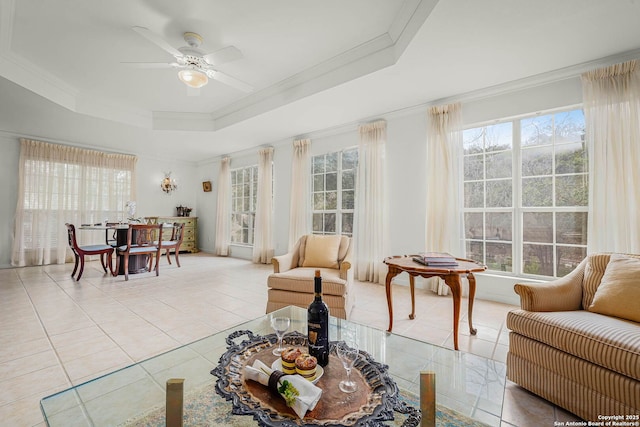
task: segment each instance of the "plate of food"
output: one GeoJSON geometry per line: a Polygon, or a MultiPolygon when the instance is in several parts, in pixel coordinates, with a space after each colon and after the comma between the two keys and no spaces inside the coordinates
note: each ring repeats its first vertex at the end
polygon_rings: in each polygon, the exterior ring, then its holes
{"type": "Polygon", "coordinates": [[[322,366],[318,365],[316,358],[302,351],[302,349],[295,347],[288,347],[283,350],[280,358],[275,360],[271,366],[272,369],[281,371],[287,375],[298,374],[312,382],[315,385],[325,372],[322,366]]]}

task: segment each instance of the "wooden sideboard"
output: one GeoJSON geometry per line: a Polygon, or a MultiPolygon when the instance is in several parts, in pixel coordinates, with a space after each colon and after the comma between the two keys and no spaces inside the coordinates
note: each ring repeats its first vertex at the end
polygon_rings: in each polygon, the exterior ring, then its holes
{"type": "MultiPolygon", "coordinates": [[[[180,247],[180,252],[188,252],[195,253],[199,251],[197,244],[197,217],[173,217],[164,216],[160,217],[145,217],[146,222],[155,224],[162,223],[184,223],[183,241],[180,247]]],[[[169,240],[171,237],[172,229],[167,229],[163,231],[163,240],[169,240]]]]}

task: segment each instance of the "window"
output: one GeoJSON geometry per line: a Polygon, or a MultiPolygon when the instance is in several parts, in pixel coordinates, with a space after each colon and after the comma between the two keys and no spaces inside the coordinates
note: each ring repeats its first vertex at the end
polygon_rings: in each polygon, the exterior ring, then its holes
{"type": "Polygon", "coordinates": [[[232,203],[231,238],[231,243],[249,245],[253,245],[254,239],[254,227],[257,198],[257,184],[258,168],[256,165],[232,170],[231,171],[232,203]]]}
{"type": "Polygon", "coordinates": [[[522,275],[561,277],[572,271],[586,255],[587,234],[588,174],[584,116],[582,110],[572,110],[523,118],[465,130],[463,134],[464,160],[464,208],[466,257],[484,262],[490,270],[511,272],[522,275]]]}
{"type": "Polygon", "coordinates": [[[355,201],[355,187],[358,158],[358,152],[356,147],[339,152],[335,152],[312,157],[312,178],[313,182],[312,199],[313,206],[312,219],[312,230],[314,234],[340,234],[352,237],[355,201]]]}
{"type": "MultiPolygon", "coordinates": [[[[71,223],[76,225],[101,223],[107,218],[113,221],[126,218],[126,202],[132,199],[131,184],[135,175],[136,156],[106,153],[40,141],[21,139],[21,157],[18,200],[15,219],[15,232],[12,251],[12,266],[44,265],[64,262],[70,253],[64,223],[71,223]]],[[[91,236],[82,232],[78,237],[80,245],[88,244],[91,236]]]]}

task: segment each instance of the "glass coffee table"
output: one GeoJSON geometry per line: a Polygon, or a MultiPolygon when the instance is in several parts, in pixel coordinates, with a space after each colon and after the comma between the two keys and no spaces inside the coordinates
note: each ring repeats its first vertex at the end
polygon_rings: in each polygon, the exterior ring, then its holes
{"type": "MultiPolygon", "coordinates": [[[[41,408],[48,426],[115,426],[126,425],[148,413],[163,409],[166,401],[166,381],[172,378],[184,378],[184,404],[186,408],[196,391],[215,384],[218,379],[209,372],[218,365],[220,358],[227,350],[226,338],[235,331],[249,330],[256,334],[265,336],[273,333],[270,324],[271,317],[282,316],[291,318],[291,326],[288,332],[296,331],[306,334],[306,310],[290,306],[114,372],[41,399],[41,408]]],[[[370,354],[375,361],[389,366],[388,371],[401,392],[418,397],[420,389],[420,371],[431,371],[436,373],[436,401],[438,405],[485,424],[499,426],[505,387],[506,368],[504,364],[478,356],[448,349],[344,320],[330,317],[330,341],[357,340],[360,349],[370,354]]],[[[251,424],[251,416],[228,415],[244,421],[251,424]]],[[[232,407],[231,402],[224,402],[227,406],[230,415],[232,407]]]]}

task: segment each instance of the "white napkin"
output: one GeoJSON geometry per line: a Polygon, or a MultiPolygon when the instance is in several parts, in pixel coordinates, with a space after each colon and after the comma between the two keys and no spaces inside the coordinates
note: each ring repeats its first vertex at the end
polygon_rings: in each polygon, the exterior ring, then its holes
{"type": "MultiPolygon", "coordinates": [[[[305,416],[306,412],[314,409],[322,394],[322,389],[316,386],[310,381],[298,375],[283,375],[277,384],[281,385],[284,380],[288,381],[298,390],[299,394],[296,398],[294,403],[291,407],[301,419],[305,416]]],[[[246,378],[256,381],[268,387],[269,378],[273,370],[262,362],[257,359],[252,366],[245,366],[244,373],[246,378]]]]}

